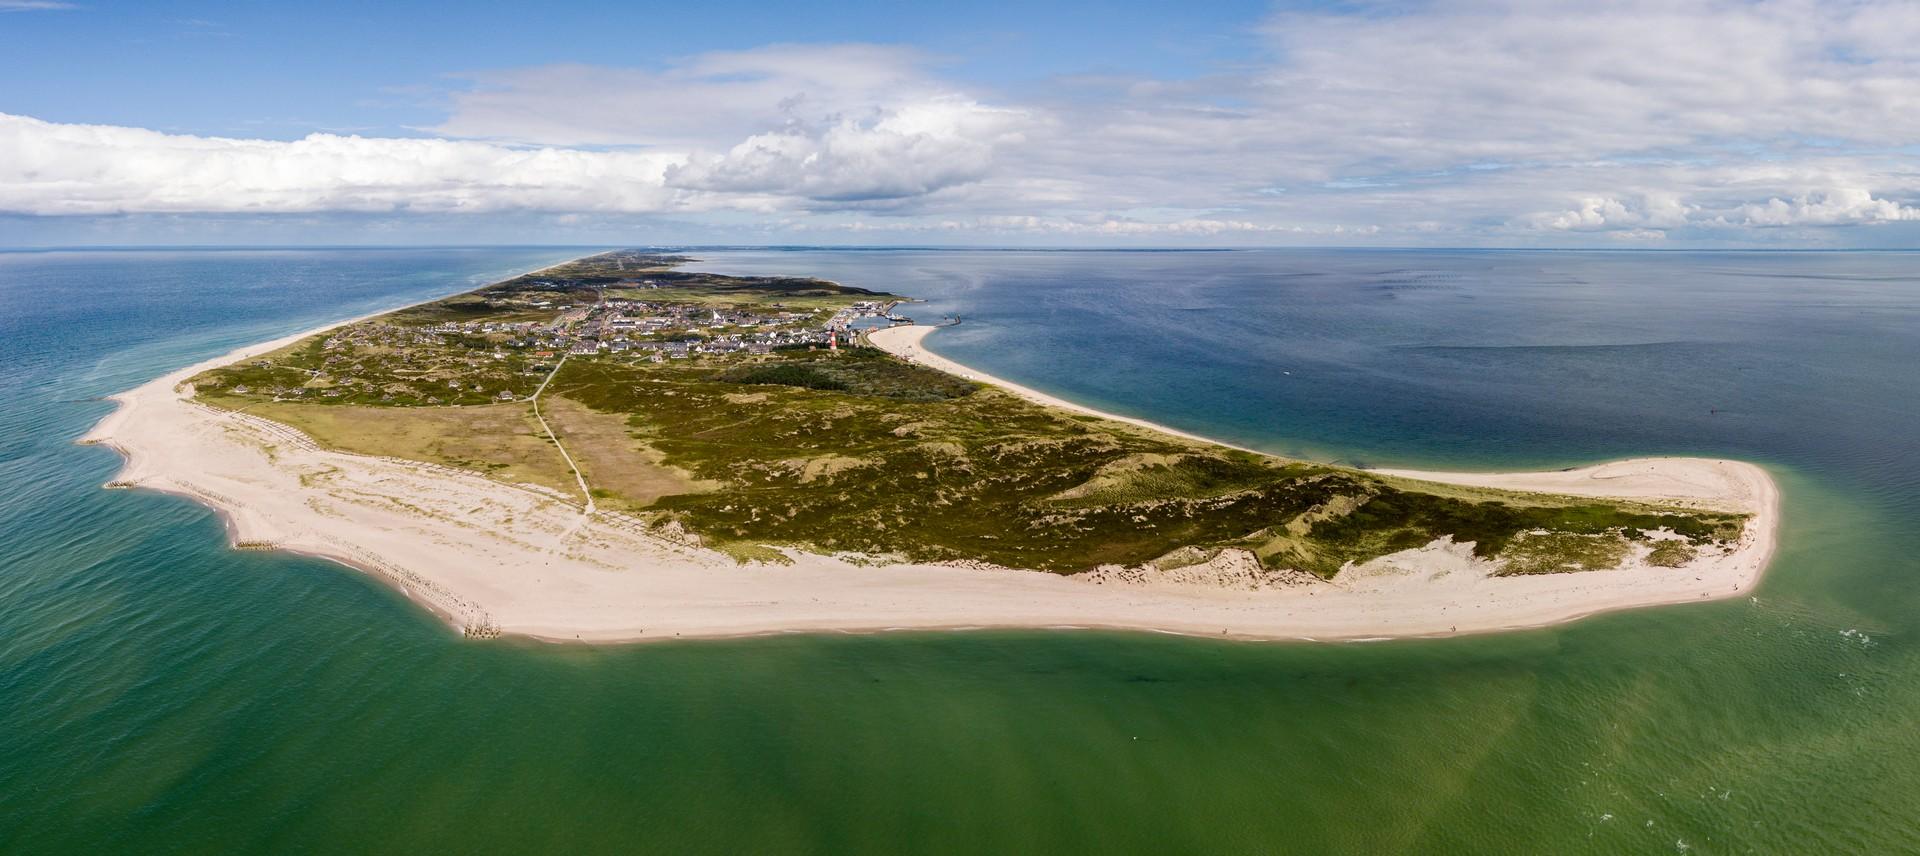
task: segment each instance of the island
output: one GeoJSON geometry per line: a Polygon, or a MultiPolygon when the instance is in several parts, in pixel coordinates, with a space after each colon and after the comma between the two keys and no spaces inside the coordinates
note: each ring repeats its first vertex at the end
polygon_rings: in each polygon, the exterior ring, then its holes
{"type": "Polygon", "coordinates": [[[221,511],[237,548],[287,550],[333,559],[389,582],[469,636],[626,641],[785,632],[996,627],[1096,627],[1263,639],[1344,639],[1453,634],[1543,625],[1616,609],[1738,596],[1755,586],[1774,548],[1778,491],[1763,468],[1728,459],[1646,458],[1551,473],[1487,474],[1364,470],[1268,455],[1076,405],[957,364],[930,351],[907,297],[802,277],[738,277],[685,270],[686,257],[628,249],[587,257],[437,300],[248,347],[114,396],[120,406],[81,441],[113,446],[127,461],[110,486],[176,492],[221,511]]]}

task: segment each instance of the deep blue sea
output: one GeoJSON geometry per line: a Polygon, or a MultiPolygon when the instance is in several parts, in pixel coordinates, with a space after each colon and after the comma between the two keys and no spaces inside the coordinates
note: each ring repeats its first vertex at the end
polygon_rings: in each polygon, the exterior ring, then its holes
{"type": "Polygon", "coordinates": [[[588,249],[200,250],[0,253],[0,853],[849,852],[1642,853],[1920,852],[1920,254],[1274,250],[1210,252],[695,250],[704,268],[731,273],[807,274],[923,298],[908,314],[962,319],[928,346],[978,368],[1083,402],[1278,453],[1372,465],[1478,468],[1561,466],[1645,453],[1743,457],[1769,467],[1786,491],[1782,551],[1754,599],[1609,614],[1559,628],[1467,638],[1367,644],[1255,644],[1110,633],[975,633],[819,636],[602,647],[463,641],[381,585],[326,561],[227,550],[219,518],[183,499],[101,488],[120,463],[111,451],[71,444],[111,408],[98,397],[249,342],[466,288],[591,250],[588,249]]]}

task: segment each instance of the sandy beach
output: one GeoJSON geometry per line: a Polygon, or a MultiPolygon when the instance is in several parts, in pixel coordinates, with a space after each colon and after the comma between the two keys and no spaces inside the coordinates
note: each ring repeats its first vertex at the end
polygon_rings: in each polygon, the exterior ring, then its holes
{"type": "MultiPolygon", "coordinates": [[[[1735,548],[1672,570],[1635,562],[1615,571],[1493,578],[1465,546],[1439,542],[1351,568],[1332,581],[1275,580],[1232,551],[1200,566],[1160,573],[1109,569],[1071,577],[1019,570],[931,565],[872,565],[798,553],[790,565],[738,564],[723,555],[662,537],[616,515],[586,510],[566,496],[434,465],[326,451],[288,426],[196,404],[183,382],[202,370],[280,348],[317,330],[255,345],[176,371],[113,397],[119,407],[81,440],[116,448],[127,461],[111,485],[164,491],[192,498],[222,512],[236,546],[293,551],[333,559],[386,581],[470,636],[513,634],[546,639],[605,642],[797,632],[1008,627],[1122,629],[1255,639],[1355,639],[1462,634],[1557,623],[1604,611],[1737,596],[1756,585],[1774,548],[1778,492],[1764,469],[1743,462],[1685,458],[1637,459],[1560,472],[1503,474],[1382,471],[1391,476],[1573,495],[1640,498],[1755,514],[1735,548]]],[[[901,327],[872,334],[873,343],[905,358],[998,386],[1045,404],[1095,412],[951,362],[924,348],[928,327],[901,327]]],[[[1097,414],[1160,430],[1146,421],[1097,414]]]]}

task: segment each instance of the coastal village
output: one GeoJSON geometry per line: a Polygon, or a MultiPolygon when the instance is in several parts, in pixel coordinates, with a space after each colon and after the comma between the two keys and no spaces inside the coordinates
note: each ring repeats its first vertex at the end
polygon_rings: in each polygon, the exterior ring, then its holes
{"type": "Polygon", "coordinates": [[[465,405],[518,401],[531,397],[562,359],[597,358],[636,364],[759,355],[788,350],[836,351],[857,346],[861,330],[914,322],[895,312],[901,301],[892,297],[755,301],[732,301],[689,292],[684,283],[653,277],[625,277],[610,282],[556,277],[526,277],[486,294],[475,309],[482,318],[421,323],[404,313],[348,325],[298,352],[255,359],[227,391],[237,395],[260,394],[279,400],[309,400],[408,406],[465,405]]]}

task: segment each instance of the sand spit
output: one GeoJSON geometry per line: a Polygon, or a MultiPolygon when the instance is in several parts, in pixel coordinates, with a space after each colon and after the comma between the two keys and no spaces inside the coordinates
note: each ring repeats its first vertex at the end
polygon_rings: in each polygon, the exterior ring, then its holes
{"type": "MultiPolygon", "coordinates": [[[[1372,561],[1329,582],[1263,571],[1231,550],[1198,565],[1164,571],[1111,568],[1075,577],[964,565],[869,565],[798,553],[791,565],[740,564],[545,489],[505,484],[475,474],[431,465],[323,450],[288,426],[197,404],[184,381],[200,371],[279,348],[318,330],[252,346],[175,372],[113,397],[120,406],[81,440],[112,446],[127,459],[111,486],[153,489],[190,497],[224,513],[235,546],[289,550],[334,559],[386,580],[472,637],[514,634],[546,639],[606,642],[773,633],[1013,627],[1126,629],[1259,639],[1352,639],[1459,634],[1556,623],[1607,610],[1729,597],[1752,589],[1772,553],[1778,514],[1777,490],[1763,469],[1740,462],[1669,458],[1625,461],[1556,473],[1490,474],[1392,473],[1404,477],[1570,494],[1671,500],[1756,514],[1736,548],[1672,570],[1635,562],[1620,570],[1510,578],[1495,578],[1464,548],[1444,541],[1372,561]]],[[[920,346],[930,327],[902,327],[873,334],[875,343],[906,358],[1010,389],[1042,403],[1095,412],[949,362],[920,346]]]]}

